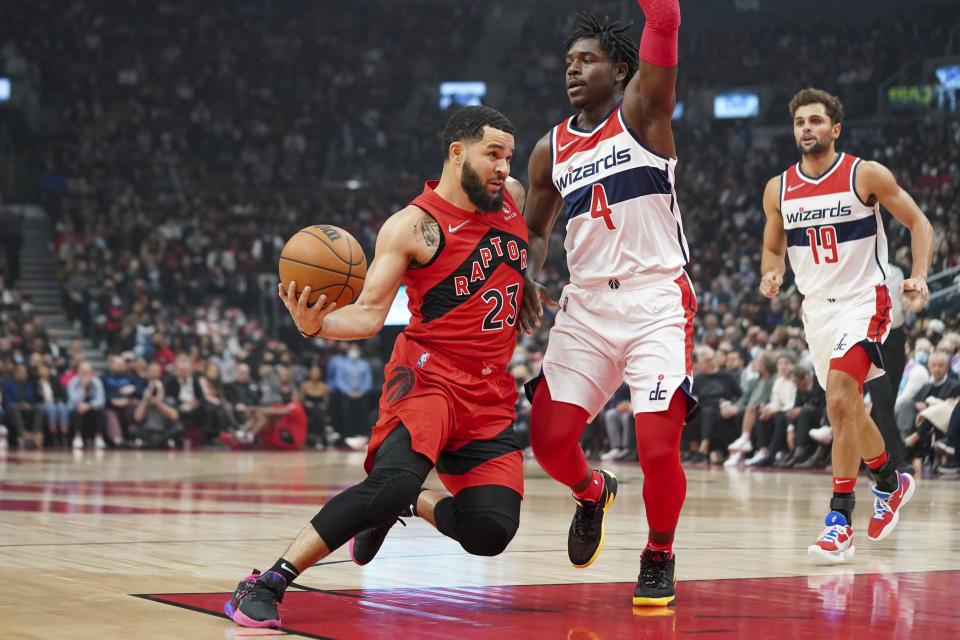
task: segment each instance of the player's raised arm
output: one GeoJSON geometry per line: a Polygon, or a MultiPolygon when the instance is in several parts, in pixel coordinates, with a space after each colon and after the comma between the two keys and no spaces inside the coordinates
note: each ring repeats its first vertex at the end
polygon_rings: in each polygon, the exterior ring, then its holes
{"type": "Polygon", "coordinates": [[[644,144],[660,154],[676,158],[676,150],[672,132],[671,120],[676,100],[675,88],[677,75],[678,45],[678,31],[681,21],[680,10],[678,0],[638,0],[646,17],[646,21],[639,50],[639,69],[626,86],[622,108],[625,119],[644,144]]]}
{"type": "Polygon", "coordinates": [[[376,243],[375,256],[368,270],[362,292],[354,303],[335,310],[335,303],[327,304],[326,296],[322,296],[312,305],[308,305],[310,286],[305,286],[298,300],[295,294],[295,283],[280,283],[279,294],[303,336],[348,340],[364,339],[375,335],[381,328],[406,272],[423,246],[434,242],[434,251],[439,243],[439,229],[432,229],[422,218],[426,215],[416,207],[408,207],[389,218],[380,229],[376,243]]]}
{"type": "Polygon", "coordinates": [[[563,200],[552,179],[552,155],[550,145],[550,135],[546,134],[538,141],[533,150],[528,165],[528,178],[530,182],[530,189],[522,209],[528,232],[528,264],[525,276],[523,301],[520,318],[520,329],[530,334],[539,325],[539,319],[542,315],[542,303],[557,304],[548,297],[545,287],[533,280],[542,268],[549,248],[549,239],[551,231],[563,204],[563,200]]]}
{"type": "Polygon", "coordinates": [[[759,287],[761,293],[770,298],[776,296],[783,281],[783,275],[785,271],[786,238],[780,206],[780,199],[781,177],[777,176],[768,180],[763,197],[763,206],[766,217],[761,264],[761,271],[762,277],[759,287]]]}
{"type": "Polygon", "coordinates": [[[871,161],[864,161],[857,167],[855,185],[858,196],[866,203],[878,202],[911,231],[912,273],[901,285],[901,292],[916,291],[919,307],[912,310],[918,311],[927,301],[929,296],[926,281],[932,258],[934,239],[934,232],[932,226],[922,211],[910,195],[898,185],[894,176],[886,167],[879,163],[871,161]]]}

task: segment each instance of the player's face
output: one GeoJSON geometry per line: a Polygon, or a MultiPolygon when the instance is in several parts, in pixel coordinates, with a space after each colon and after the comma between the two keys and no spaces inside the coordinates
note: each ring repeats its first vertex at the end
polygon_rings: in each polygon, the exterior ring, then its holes
{"type": "Polygon", "coordinates": [[[814,103],[799,107],[794,114],[794,131],[797,147],[802,155],[816,155],[830,150],[833,146],[833,141],[839,136],[841,125],[832,123],[830,118],[826,113],[825,106],[821,103],[814,103]]]}
{"type": "Polygon", "coordinates": [[[514,149],[514,139],[512,134],[488,126],[484,127],[484,136],[481,140],[465,145],[465,154],[460,177],[461,186],[472,204],[479,210],[485,212],[500,211],[503,203],[503,191],[510,172],[510,164],[514,149]]]}
{"type": "Polygon", "coordinates": [[[615,65],[601,47],[596,38],[581,38],[572,44],[566,55],[566,81],[568,97],[572,106],[579,109],[588,109],[607,100],[616,89],[617,83],[622,80],[626,72],[621,68],[626,65],[615,65]]]}

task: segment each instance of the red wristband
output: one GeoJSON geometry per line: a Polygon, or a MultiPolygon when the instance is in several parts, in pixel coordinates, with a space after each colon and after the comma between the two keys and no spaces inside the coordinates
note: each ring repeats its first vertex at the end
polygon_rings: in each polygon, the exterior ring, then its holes
{"type": "Polygon", "coordinates": [[[676,65],[678,61],[678,29],[681,23],[680,10],[678,0],[638,0],[646,17],[646,23],[641,38],[639,53],[639,58],[655,65],[667,67],[676,65]]]}

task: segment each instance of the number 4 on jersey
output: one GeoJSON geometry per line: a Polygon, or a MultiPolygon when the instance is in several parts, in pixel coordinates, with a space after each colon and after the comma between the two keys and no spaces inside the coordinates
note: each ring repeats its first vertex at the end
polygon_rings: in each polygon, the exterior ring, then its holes
{"type": "Polygon", "coordinates": [[[611,219],[611,210],[608,205],[607,199],[604,188],[602,184],[594,184],[592,188],[592,194],[590,212],[592,218],[603,218],[606,225],[609,230],[615,230],[616,228],[611,219]]]}

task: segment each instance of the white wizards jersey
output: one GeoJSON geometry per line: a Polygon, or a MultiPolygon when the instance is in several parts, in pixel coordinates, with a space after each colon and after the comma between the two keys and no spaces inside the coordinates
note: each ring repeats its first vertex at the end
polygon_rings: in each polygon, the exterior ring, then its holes
{"type": "Polygon", "coordinates": [[[855,190],[855,172],[862,159],[841,152],[833,166],[819,178],[814,179],[803,174],[798,163],[785,170],[781,176],[780,207],[787,239],[787,253],[802,295],[824,298],[845,298],[875,287],[884,281],[887,262],[887,243],[878,203],[871,206],[862,201],[855,190]]]}
{"type": "Polygon", "coordinates": [[[567,220],[566,249],[571,282],[580,287],[634,285],[678,277],[688,260],[689,252],[683,229],[674,186],[675,159],[668,158],[644,147],[627,125],[619,105],[592,131],[577,130],[574,125],[575,117],[569,118],[551,130],[553,181],[564,200],[563,212],[567,220]]]}

